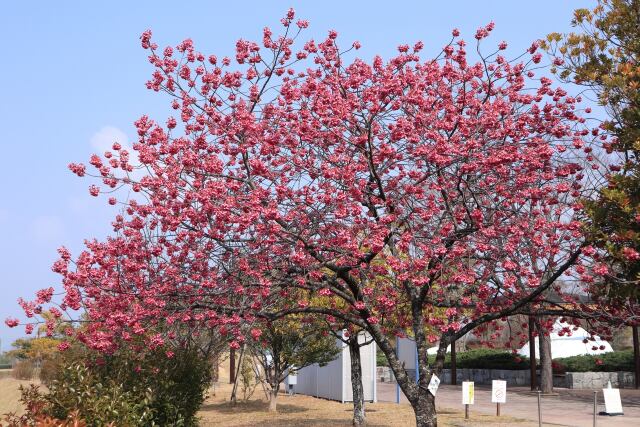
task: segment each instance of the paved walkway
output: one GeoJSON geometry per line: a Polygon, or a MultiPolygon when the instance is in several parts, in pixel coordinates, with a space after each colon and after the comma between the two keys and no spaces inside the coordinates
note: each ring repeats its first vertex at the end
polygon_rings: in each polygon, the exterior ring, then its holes
{"type": "MultiPolygon", "coordinates": [[[[545,425],[553,426],[578,427],[589,427],[593,425],[593,390],[556,389],[557,396],[542,397],[541,404],[543,421],[545,425]]],[[[537,405],[537,393],[532,393],[528,387],[510,387],[507,391],[507,403],[501,405],[501,414],[537,422],[538,418],[537,405]]],[[[640,426],[640,390],[633,390],[623,389],[620,393],[624,412],[624,416],[597,416],[597,427],[640,426]]],[[[462,411],[464,407],[461,403],[461,386],[441,385],[437,393],[436,403],[439,410],[445,409],[456,409],[462,411]]],[[[471,411],[486,414],[495,414],[496,405],[491,402],[491,386],[475,385],[475,404],[471,406],[471,411]]],[[[378,382],[378,401],[394,402],[396,398],[396,383],[382,383],[378,382]]],[[[604,403],[601,389],[598,393],[598,411],[604,411],[604,403]]],[[[409,404],[401,392],[401,403],[409,404]]]]}

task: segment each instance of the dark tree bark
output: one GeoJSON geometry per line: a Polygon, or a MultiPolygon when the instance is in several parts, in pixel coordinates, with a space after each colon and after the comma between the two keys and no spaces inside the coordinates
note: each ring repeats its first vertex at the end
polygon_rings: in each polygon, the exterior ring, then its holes
{"type": "Polygon", "coordinates": [[[416,423],[417,427],[437,427],[437,418],[435,404],[435,397],[428,392],[420,393],[416,402],[413,406],[416,419],[416,423]]]}
{"type": "Polygon", "coordinates": [[[416,419],[416,423],[417,427],[437,427],[437,414],[435,404],[435,398],[428,390],[428,386],[433,374],[440,376],[443,367],[448,345],[451,343],[453,336],[448,334],[443,335],[441,338],[434,365],[430,367],[427,352],[428,343],[425,334],[424,319],[421,315],[422,307],[416,302],[412,303],[413,319],[413,330],[418,359],[418,379],[417,384],[411,382],[406,375],[401,379],[397,379],[402,388],[413,407],[416,419]]]}
{"type": "MultiPolygon", "coordinates": [[[[234,405],[237,403],[237,389],[239,376],[239,372],[234,372],[235,374],[233,378],[233,387],[231,397],[230,399],[234,405]]],[[[242,364],[245,351],[245,347],[244,344],[241,350],[238,363],[239,369],[241,369],[242,364]]]]}
{"type": "Polygon", "coordinates": [[[456,341],[454,340],[451,344],[451,385],[457,385],[457,377],[456,356],[456,341]]]}
{"type": "Polygon", "coordinates": [[[235,348],[231,348],[230,350],[230,354],[229,361],[230,359],[229,374],[229,382],[230,384],[234,383],[235,379],[235,348]]]}
{"type": "Polygon", "coordinates": [[[362,374],[360,348],[357,334],[352,334],[348,340],[348,344],[350,356],[351,376],[351,381],[353,393],[353,418],[352,422],[353,426],[364,426],[366,421],[365,416],[365,404],[364,391],[362,381],[362,374]]]}
{"type": "Polygon", "coordinates": [[[553,376],[551,350],[551,340],[550,335],[540,327],[538,328],[539,334],[539,344],[541,372],[540,381],[540,389],[542,393],[547,394],[553,393],[553,376]]]}
{"type": "Polygon", "coordinates": [[[535,319],[533,316],[529,316],[529,325],[528,329],[530,350],[530,382],[531,390],[533,391],[537,389],[537,375],[536,360],[535,339],[535,335],[534,335],[536,323],[535,324],[535,319]]]}
{"type": "Polygon", "coordinates": [[[633,325],[632,328],[633,343],[634,355],[634,369],[635,373],[634,380],[634,385],[636,389],[640,388],[640,339],[637,325],[633,325]]]}

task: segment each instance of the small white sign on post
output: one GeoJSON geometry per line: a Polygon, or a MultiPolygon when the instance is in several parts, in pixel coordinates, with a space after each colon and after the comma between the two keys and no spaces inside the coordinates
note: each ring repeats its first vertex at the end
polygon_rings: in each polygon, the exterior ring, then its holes
{"type": "Polygon", "coordinates": [[[623,415],[623,411],[621,402],[620,393],[619,389],[609,388],[604,388],[603,393],[605,405],[605,412],[609,415],[623,415]]]}
{"type": "Polygon", "coordinates": [[[432,374],[428,387],[428,389],[431,393],[434,397],[435,396],[440,383],[440,379],[434,374],[432,374]]]}
{"type": "Polygon", "coordinates": [[[492,403],[506,403],[506,394],[507,382],[503,380],[492,380],[492,403]]]}
{"type": "Polygon", "coordinates": [[[462,384],[462,404],[467,405],[475,404],[474,403],[474,382],[470,381],[464,381],[462,384]]]}

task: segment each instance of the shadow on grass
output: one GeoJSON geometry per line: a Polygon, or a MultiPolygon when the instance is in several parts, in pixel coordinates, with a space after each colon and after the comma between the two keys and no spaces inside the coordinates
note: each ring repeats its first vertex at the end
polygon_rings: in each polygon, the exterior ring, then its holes
{"type": "MultiPolygon", "coordinates": [[[[370,409],[365,407],[365,412],[366,414],[378,412],[378,411],[374,409],[370,409]]],[[[346,408],[345,412],[353,412],[353,408],[352,407],[347,409],[346,408]]]]}
{"type": "MultiPolygon", "coordinates": [[[[214,414],[216,413],[228,415],[239,414],[255,414],[256,419],[246,424],[241,422],[232,424],[237,427],[272,426],[276,422],[280,424],[295,427],[333,427],[352,426],[351,419],[329,418],[321,418],[322,414],[304,415],[300,418],[291,419],[286,416],[288,415],[309,412],[309,408],[302,406],[284,403],[278,403],[277,409],[277,413],[268,413],[268,402],[260,401],[238,402],[235,406],[229,401],[214,403],[207,403],[203,405],[200,410],[200,415],[206,418],[207,414],[214,414]],[[260,415],[271,417],[276,417],[276,419],[261,419],[260,415]],[[279,417],[284,417],[280,421],[276,421],[279,417]]],[[[367,427],[388,427],[388,424],[381,424],[374,422],[368,422],[367,427]]],[[[373,413],[379,411],[372,409],[367,409],[366,414],[373,413]]],[[[352,407],[346,410],[346,412],[352,412],[352,407]]]]}
{"type": "MultiPolygon", "coordinates": [[[[230,402],[208,403],[202,405],[199,411],[204,412],[213,411],[228,414],[232,414],[240,411],[244,413],[261,412],[268,412],[269,402],[257,401],[250,401],[248,402],[238,402],[235,406],[230,402]]],[[[302,406],[295,405],[284,403],[278,403],[277,408],[277,413],[282,414],[299,413],[308,411],[309,409],[302,406]]]]}

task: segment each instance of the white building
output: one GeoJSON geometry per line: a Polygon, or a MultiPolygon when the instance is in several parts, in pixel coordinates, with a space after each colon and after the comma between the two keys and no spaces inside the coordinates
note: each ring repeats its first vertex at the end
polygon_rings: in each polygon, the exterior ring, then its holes
{"type": "MultiPolygon", "coordinates": [[[[303,394],[343,402],[351,402],[353,398],[351,379],[350,355],[348,346],[342,341],[336,338],[336,344],[341,350],[336,359],[324,366],[316,364],[300,369],[297,373],[294,387],[295,393],[303,394]]],[[[376,378],[376,344],[374,340],[370,344],[360,347],[362,378],[365,401],[377,402],[376,378]]],[[[359,342],[365,342],[370,336],[360,333],[359,342]]],[[[287,385],[294,382],[286,380],[287,385]]]]}

